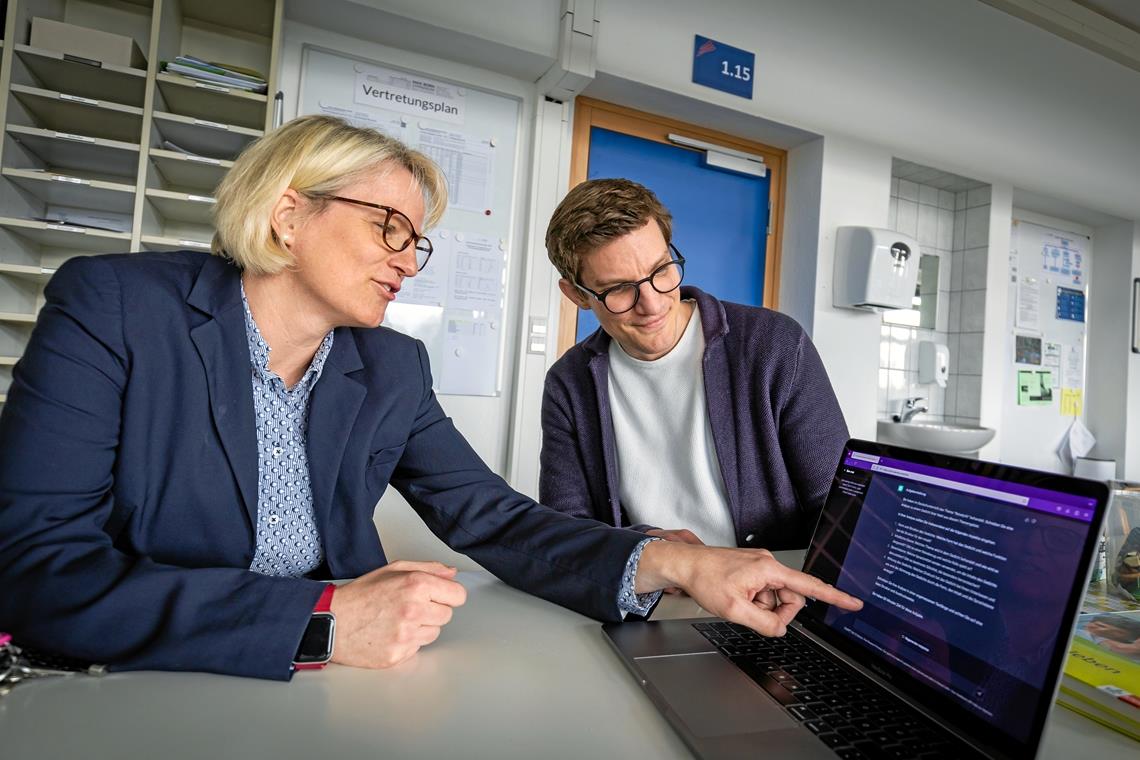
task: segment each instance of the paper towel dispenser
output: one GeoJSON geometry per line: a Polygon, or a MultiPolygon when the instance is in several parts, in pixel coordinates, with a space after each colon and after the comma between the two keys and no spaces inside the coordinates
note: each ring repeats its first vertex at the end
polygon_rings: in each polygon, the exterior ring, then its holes
{"type": "Polygon", "coordinates": [[[914,238],[890,230],[858,226],[842,226],[837,229],[833,290],[833,303],[836,307],[860,309],[876,311],[911,308],[916,289],[919,270],[920,246],[914,238]]]}

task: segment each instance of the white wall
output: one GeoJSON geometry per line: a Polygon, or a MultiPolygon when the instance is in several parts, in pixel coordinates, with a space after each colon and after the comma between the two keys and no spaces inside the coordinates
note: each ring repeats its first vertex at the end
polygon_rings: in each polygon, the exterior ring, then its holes
{"type": "MultiPolygon", "coordinates": [[[[982,373],[979,409],[979,424],[997,430],[994,439],[979,451],[979,458],[1003,461],[1013,451],[1008,442],[1017,432],[1004,428],[1002,415],[1011,403],[1011,388],[1005,381],[1005,368],[1009,355],[1007,343],[1010,332],[1007,322],[1009,270],[1008,254],[1011,242],[1011,224],[1013,212],[1013,188],[1009,183],[1000,181],[991,184],[988,229],[988,257],[986,269],[986,297],[983,333],[982,373]]],[[[1041,441],[1030,441],[1031,446],[1041,449],[1041,441]]]]}
{"type": "Polygon", "coordinates": [[[1090,456],[1117,460],[1117,477],[1129,480],[1140,480],[1140,354],[1131,352],[1132,338],[1133,279],[1140,276],[1140,224],[1124,222],[1095,227],[1097,258],[1090,282],[1089,312],[1090,328],[1086,385],[1087,425],[1097,438],[1097,444],[1090,456]]]}
{"type": "Polygon", "coordinates": [[[820,207],[824,153],[824,139],[818,138],[788,151],[788,160],[783,237],[783,253],[781,257],[780,310],[795,318],[809,334],[814,333],[815,293],[819,261],[820,207]]]}
{"type": "Polygon", "coordinates": [[[1134,224],[1127,222],[1095,229],[1094,234],[1097,259],[1089,282],[1088,317],[1090,325],[1087,348],[1086,395],[1086,423],[1098,440],[1091,455],[1097,458],[1116,459],[1118,476],[1123,474],[1126,449],[1128,415],[1123,412],[1126,404],[1131,356],[1130,352],[1132,323],[1125,315],[1130,315],[1134,224]]]}
{"type": "Polygon", "coordinates": [[[812,336],[833,384],[852,437],[875,439],[879,344],[881,319],[879,314],[837,308],[832,305],[836,227],[843,225],[886,226],[889,205],[892,157],[889,151],[853,139],[834,137],[824,141],[819,214],[815,296],[812,336]]]}
{"type": "Polygon", "coordinates": [[[892,158],[889,152],[860,142],[841,138],[812,141],[789,152],[788,201],[785,215],[784,250],[781,262],[781,310],[793,316],[810,332],[832,382],[852,436],[871,440],[875,439],[880,315],[832,307],[835,238],[837,226],[855,224],[880,227],[886,224],[889,202],[892,158]]]}

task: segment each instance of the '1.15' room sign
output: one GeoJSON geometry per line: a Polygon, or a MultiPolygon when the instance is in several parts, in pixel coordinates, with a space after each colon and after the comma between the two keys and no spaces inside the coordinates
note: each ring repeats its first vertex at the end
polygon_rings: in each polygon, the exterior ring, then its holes
{"type": "Polygon", "coordinates": [[[694,83],[706,86],[752,100],[755,53],[724,44],[699,35],[695,35],[692,79],[694,83]]]}

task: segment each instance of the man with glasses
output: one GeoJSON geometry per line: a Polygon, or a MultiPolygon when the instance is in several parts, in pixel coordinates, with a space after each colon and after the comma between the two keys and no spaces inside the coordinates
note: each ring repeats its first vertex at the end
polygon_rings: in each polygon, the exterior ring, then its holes
{"type": "Polygon", "coordinates": [[[562,276],[558,286],[570,301],[595,313],[601,328],[566,353],[548,372],[543,403],[540,502],[570,514],[634,528],[670,540],[722,546],[792,548],[806,545],[829,488],[834,467],[849,433],[818,353],[801,327],[793,319],[772,310],[723,302],[694,287],[682,286],[686,259],[671,242],[671,215],[649,189],[625,179],[598,179],[575,186],[556,209],[546,233],[547,254],[562,276]]]}

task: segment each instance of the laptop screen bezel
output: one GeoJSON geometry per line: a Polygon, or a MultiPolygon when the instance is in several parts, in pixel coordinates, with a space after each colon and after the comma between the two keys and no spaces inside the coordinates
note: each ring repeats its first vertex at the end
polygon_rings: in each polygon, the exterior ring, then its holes
{"type": "MultiPolygon", "coordinates": [[[[1079,607],[1084,595],[1108,500],[1108,490],[1105,483],[949,455],[918,451],[887,444],[852,439],[847,442],[805,558],[804,570],[833,584],[838,579],[814,567],[814,561],[820,554],[822,536],[830,531],[821,530],[827,509],[847,508],[851,499],[840,494],[838,487],[847,454],[851,452],[882,457],[1025,485],[1095,500],[1095,512],[1081,552],[1080,577],[1074,580],[1064,607],[1068,628],[1059,635],[1048,661],[1047,692],[1043,690],[1035,706],[1029,741],[1022,742],[999,730],[943,692],[925,684],[885,659],[878,659],[874,672],[910,701],[917,704],[958,735],[991,755],[1012,758],[1032,757],[1036,754],[1051,704],[1054,700],[1079,607]]],[[[853,660],[865,662],[869,651],[823,622],[830,605],[810,600],[797,619],[802,627],[830,646],[853,660]]]]}

